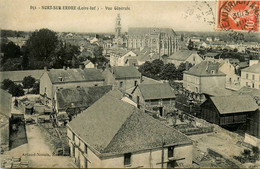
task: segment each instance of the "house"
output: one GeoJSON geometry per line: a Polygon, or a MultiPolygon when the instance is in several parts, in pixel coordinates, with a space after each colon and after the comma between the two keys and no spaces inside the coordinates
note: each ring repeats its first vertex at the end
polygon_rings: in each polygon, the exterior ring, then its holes
{"type": "Polygon", "coordinates": [[[142,65],[143,64],[147,61],[150,61],[151,62],[156,59],[160,58],[158,53],[157,53],[146,47],[142,48],[141,50],[137,50],[134,52],[138,54],[137,59],[138,65],[142,65]]]}
{"type": "Polygon", "coordinates": [[[229,96],[221,96],[211,97],[204,102],[201,106],[201,113],[199,117],[208,121],[208,122],[216,124],[222,126],[238,124],[245,124],[248,116],[249,116],[254,113],[258,110],[258,106],[255,101],[251,96],[247,95],[231,95],[229,96]]]}
{"type": "Polygon", "coordinates": [[[130,57],[134,57],[138,56],[132,51],[121,48],[117,48],[113,50],[112,51],[110,54],[110,65],[113,66],[123,66],[127,65],[127,59],[130,57]]]}
{"type": "Polygon", "coordinates": [[[182,63],[188,62],[194,65],[196,65],[203,61],[203,59],[198,55],[196,51],[186,50],[182,50],[175,52],[175,53],[168,57],[166,62],[168,63],[172,63],[177,67],[182,63]]]}
{"type": "Polygon", "coordinates": [[[260,63],[256,63],[258,64],[253,64],[253,65],[247,68],[242,69],[241,72],[241,86],[247,86],[253,88],[260,89],[260,63]]]}
{"type": "Polygon", "coordinates": [[[1,138],[0,147],[1,145],[1,150],[8,151],[10,147],[9,145],[10,127],[11,110],[12,102],[12,96],[7,92],[1,89],[0,90],[0,122],[1,138]]]}
{"type": "Polygon", "coordinates": [[[144,110],[148,110],[158,112],[159,115],[163,117],[166,115],[167,111],[171,111],[174,108],[175,104],[175,98],[176,98],[175,94],[173,90],[168,83],[155,83],[153,84],[141,84],[136,87],[131,94],[132,95],[132,99],[136,102],[140,109],[144,110]]]}
{"type": "Polygon", "coordinates": [[[240,76],[236,74],[236,70],[234,65],[230,63],[231,62],[227,59],[226,59],[221,63],[220,64],[219,70],[225,74],[226,74],[226,86],[238,86],[239,88],[240,84],[240,76]]]}
{"type": "Polygon", "coordinates": [[[21,84],[24,78],[25,77],[30,76],[36,79],[36,81],[40,81],[40,77],[43,75],[44,71],[45,70],[26,70],[24,71],[1,71],[0,74],[0,82],[2,83],[4,79],[9,79],[18,84],[21,84]]]}
{"type": "Polygon", "coordinates": [[[42,96],[44,104],[47,105],[52,106],[54,100],[54,96],[57,89],[64,88],[77,87],[79,86],[84,87],[99,86],[103,86],[104,84],[105,79],[102,74],[98,69],[94,68],[89,68],[87,69],[82,66],[78,69],[66,69],[65,67],[62,69],[50,69],[49,71],[45,71],[43,75],[41,76],[40,81],[40,95],[42,96]]]}
{"type": "Polygon", "coordinates": [[[105,94],[111,90],[112,90],[112,86],[96,86],[92,87],[75,87],[60,89],[56,90],[55,95],[55,108],[57,123],[59,126],[69,121],[82,111],[86,109],[100,98],[105,94]],[[65,116],[65,119],[61,118],[65,116]]]}
{"type": "Polygon", "coordinates": [[[224,89],[225,87],[226,80],[226,76],[223,72],[219,71],[219,63],[207,61],[204,61],[192,67],[187,71],[183,71],[183,87],[187,90],[191,92],[200,93],[200,94],[205,92],[206,91],[211,88],[219,88],[224,89]]]}
{"type": "Polygon", "coordinates": [[[249,95],[253,98],[254,98],[257,104],[260,105],[260,90],[258,89],[247,87],[245,86],[241,88],[237,91],[235,91],[239,94],[244,95],[249,95]]]}
{"type": "Polygon", "coordinates": [[[126,90],[136,86],[141,83],[141,74],[135,67],[131,66],[117,66],[115,67],[107,68],[103,71],[103,75],[105,78],[105,84],[109,85],[113,85],[113,88],[117,88],[121,90],[126,91],[126,90]]]}
{"type": "Polygon", "coordinates": [[[87,68],[95,68],[95,65],[89,60],[84,61],[83,63],[86,69],[87,68]]]}
{"type": "Polygon", "coordinates": [[[67,134],[71,151],[71,155],[78,167],[83,168],[151,168],[183,166],[183,167],[192,165],[192,151],[193,147],[191,139],[186,136],[175,129],[164,124],[132,105],[123,101],[114,95],[114,90],[105,95],[70,122],[67,126],[67,134]]]}
{"type": "Polygon", "coordinates": [[[260,60],[249,60],[249,66],[251,66],[255,64],[260,63],[260,60]]]}

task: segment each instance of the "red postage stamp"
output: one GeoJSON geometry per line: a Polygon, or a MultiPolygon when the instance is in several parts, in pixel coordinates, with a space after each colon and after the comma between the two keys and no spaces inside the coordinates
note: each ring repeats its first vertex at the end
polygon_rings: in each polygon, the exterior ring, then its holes
{"type": "Polygon", "coordinates": [[[239,1],[237,0],[219,0],[217,15],[217,28],[223,30],[233,30],[254,31],[258,31],[259,17],[259,1],[257,0],[256,1],[250,0],[239,1]]]}

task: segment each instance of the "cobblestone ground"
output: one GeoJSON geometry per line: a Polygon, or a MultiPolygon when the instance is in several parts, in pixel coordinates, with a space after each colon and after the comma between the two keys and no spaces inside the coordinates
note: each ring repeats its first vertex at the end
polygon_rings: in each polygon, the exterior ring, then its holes
{"type": "Polygon", "coordinates": [[[9,151],[4,152],[4,153],[1,158],[3,159],[7,157],[20,157],[24,161],[28,161],[29,163],[29,167],[32,168],[74,168],[74,166],[71,158],[67,156],[52,156],[51,148],[49,144],[47,143],[46,142],[43,134],[39,127],[35,125],[26,125],[26,130],[28,143],[19,146],[9,151]]]}

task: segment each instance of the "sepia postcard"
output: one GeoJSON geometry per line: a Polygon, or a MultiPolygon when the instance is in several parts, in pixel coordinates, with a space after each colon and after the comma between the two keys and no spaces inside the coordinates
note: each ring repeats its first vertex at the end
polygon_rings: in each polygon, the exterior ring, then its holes
{"type": "Polygon", "coordinates": [[[7,168],[260,168],[260,59],[259,0],[193,0],[183,1],[179,0],[167,1],[151,0],[139,1],[115,0],[109,1],[83,0],[0,0],[0,132],[1,141],[0,168],[7,168]]]}

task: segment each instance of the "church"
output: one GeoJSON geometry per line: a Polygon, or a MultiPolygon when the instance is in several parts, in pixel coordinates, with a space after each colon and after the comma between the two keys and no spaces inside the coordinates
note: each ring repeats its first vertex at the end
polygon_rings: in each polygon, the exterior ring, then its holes
{"type": "Polygon", "coordinates": [[[143,27],[145,28],[137,27],[131,27],[128,29],[128,33],[127,48],[130,49],[138,49],[142,50],[144,48],[148,48],[152,51],[158,53],[160,56],[165,55],[169,56],[175,52],[176,52],[177,48],[177,36],[173,29],[169,28],[157,28],[143,27]]]}
{"type": "Polygon", "coordinates": [[[152,52],[159,54],[159,56],[161,56],[165,55],[169,56],[176,52],[178,48],[178,43],[177,36],[173,29],[169,28],[163,28],[141,27],[132,27],[128,28],[128,32],[126,41],[122,36],[121,31],[121,21],[120,14],[118,14],[116,19],[115,34],[114,44],[120,45],[125,44],[128,49],[131,50],[138,50],[140,51],[144,49],[149,49],[151,53],[152,52]]]}

